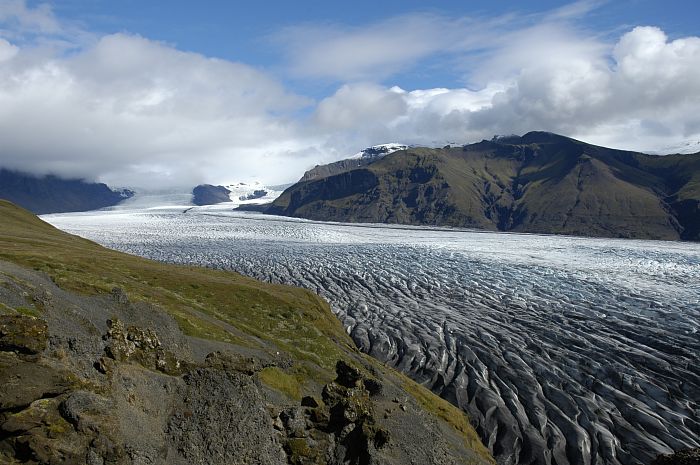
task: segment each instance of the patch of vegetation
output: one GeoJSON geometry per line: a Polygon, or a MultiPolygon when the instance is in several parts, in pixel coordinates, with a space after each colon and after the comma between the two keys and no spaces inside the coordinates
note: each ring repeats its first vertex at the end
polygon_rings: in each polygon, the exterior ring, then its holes
{"type": "Polygon", "coordinates": [[[301,386],[299,381],[296,376],[287,373],[277,367],[267,367],[259,372],[260,380],[267,386],[284,394],[288,397],[295,400],[301,400],[301,386]]]}
{"type": "Polygon", "coordinates": [[[16,312],[26,316],[36,317],[40,317],[41,313],[38,309],[34,308],[27,307],[22,306],[20,307],[14,308],[16,312]]]}

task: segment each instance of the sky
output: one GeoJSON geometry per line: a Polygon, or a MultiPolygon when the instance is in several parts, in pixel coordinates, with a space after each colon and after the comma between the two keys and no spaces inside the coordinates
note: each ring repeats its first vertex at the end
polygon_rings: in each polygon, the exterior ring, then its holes
{"type": "Polygon", "coordinates": [[[272,185],[295,181],[309,168],[353,155],[366,146],[390,142],[434,146],[470,143],[502,134],[520,134],[543,129],[608,147],[653,152],[669,152],[700,141],[700,2],[632,0],[535,1],[386,1],[324,2],[318,1],[238,2],[222,1],[64,0],[58,1],[0,0],[0,167],[105,182],[114,187],[161,188],[258,180],[272,185]]]}

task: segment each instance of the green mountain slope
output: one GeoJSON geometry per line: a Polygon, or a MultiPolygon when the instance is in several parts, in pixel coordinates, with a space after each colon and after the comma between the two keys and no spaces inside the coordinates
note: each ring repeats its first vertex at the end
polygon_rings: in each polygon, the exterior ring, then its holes
{"type": "Polygon", "coordinates": [[[329,453],[345,463],[428,463],[434,455],[444,457],[446,463],[494,464],[463,412],[405,377],[358,352],[325,301],[304,289],[263,283],[235,273],[160,263],[116,252],[58,230],[10,202],[0,201],[0,463],[166,463],[170,464],[251,463],[332,463],[329,453]]]}
{"type": "Polygon", "coordinates": [[[268,208],[267,213],[334,221],[400,223],[465,227],[493,230],[612,237],[700,240],[700,154],[688,155],[655,156],[595,146],[551,133],[533,132],[521,137],[514,136],[460,147],[437,149],[415,148],[391,154],[368,165],[340,171],[336,168],[326,177],[301,181],[288,189],[268,208]]]}

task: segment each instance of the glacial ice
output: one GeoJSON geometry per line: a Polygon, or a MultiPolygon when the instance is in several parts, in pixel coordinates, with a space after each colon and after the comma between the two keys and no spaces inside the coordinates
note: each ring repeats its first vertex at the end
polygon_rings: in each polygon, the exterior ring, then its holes
{"type": "Polygon", "coordinates": [[[465,410],[500,464],[647,464],[657,454],[700,445],[700,337],[700,245],[692,243],[581,238],[418,227],[327,223],[235,212],[221,207],[174,208],[118,210],[43,216],[55,226],[119,250],[167,262],[198,264],[237,271],[263,280],[304,286],[324,296],[361,350],[401,370],[465,410]]]}

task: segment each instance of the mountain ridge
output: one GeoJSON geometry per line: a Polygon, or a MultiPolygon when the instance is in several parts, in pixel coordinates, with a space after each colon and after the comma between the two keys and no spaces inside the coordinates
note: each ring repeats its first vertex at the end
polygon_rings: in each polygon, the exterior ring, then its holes
{"type": "Polygon", "coordinates": [[[0,168],[0,199],[6,199],[36,214],[43,214],[92,210],[112,206],[134,195],[131,190],[125,189],[116,191],[111,189],[103,183],[92,183],[79,179],[64,179],[51,175],[41,177],[17,171],[0,168]]]}
{"type": "Polygon", "coordinates": [[[535,131],[521,136],[509,136],[462,146],[437,149],[416,147],[392,153],[357,167],[336,165],[328,174],[311,179],[306,177],[288,189],[266,209],[267,213],[330,221],[395,223],[463,227],[499,231],[565,234],[587,236],[679,240],[700,240],[700,153],[658,156],[597,146],[552,133],[535,131]]]}

